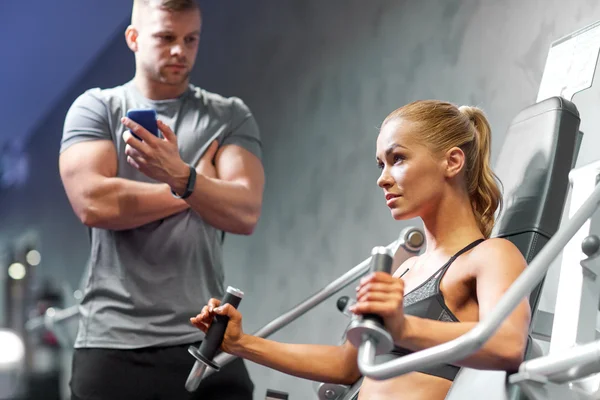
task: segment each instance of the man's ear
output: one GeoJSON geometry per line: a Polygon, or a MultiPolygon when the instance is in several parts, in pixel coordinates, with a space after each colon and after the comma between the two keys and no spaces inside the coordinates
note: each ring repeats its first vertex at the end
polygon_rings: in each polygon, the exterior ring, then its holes
{"type": "Polygon", "coordinates": [[[456,176],[464,169],[465,165],[465,155],[463,151],[458,147],[453,147],[447,151],[445,156],[445,160],[446,178],[452,178],[456,176]]]}
{"type": "Polygon", "coordinates": [[[138,49],[138,45],[137,41],[138,37],[138,32],[136,28],[135,28],[131,25],[129,25],[126,29],[125,33],[125,37],[127,44],[131,51],[136,52],[138,49]]]}

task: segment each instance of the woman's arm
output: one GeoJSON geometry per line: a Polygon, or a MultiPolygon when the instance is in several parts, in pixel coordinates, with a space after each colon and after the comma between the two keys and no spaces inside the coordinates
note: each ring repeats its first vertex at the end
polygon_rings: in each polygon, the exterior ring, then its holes
{"type": "Polygon", "coordinates": [[[349,385],[355,382],[361,377],[357,364],[357,350],[347,340],[342,346],[334,346],[303,344],[291,344],[278,342],[244,334],[231,350],[231,354],[282,372],[287,374],[314,381],[349,385]]]}
{"type": "Polygon", "coordinates": [[[229,304],[219,308],[219,300],[211,299],[208,306],[205,306],[199,315],[191,319],[191,323],[206,333],[215,315],[226,315],[230,318],[226,330],[221,348],[225,352],[291,375],[306,379],[322,382],[345,384],[352,384],[360,378],[360,374],[357,364],[357,351],[350,343],[346,342],[340,346],[335,346],[281,343],[245,334],[242,329],[242,316],[240,312],[229,304]]]}
{"type": "MultiPolygon", "coordinates": [[[[476,322],[444,322],[404,315],[402,306],[403,298],[403,282],[386,274],[375,274],[362,281],[357,295],[358,301],[353,311],[359,314],[366,313],[375,313],[382,316],[397,345],[415,351],[435,346],[457,338],[475,327],[476,322]]],[[[479,304],[479,320],[483,319],[495,306],[508,288],[525,268],[526,263],[518,249],[511,243],[503,239],[490,239],[478,246],[469,256],[474,269],[476,284],[477,300],[479,304]]],[[[516,370],[523,359],[530,320],[530,307],[526,298],[519,305],[502,324],[494,336],[490,338],[478,352],[456,364],[461,366],[484,369],[516,370]]]]}

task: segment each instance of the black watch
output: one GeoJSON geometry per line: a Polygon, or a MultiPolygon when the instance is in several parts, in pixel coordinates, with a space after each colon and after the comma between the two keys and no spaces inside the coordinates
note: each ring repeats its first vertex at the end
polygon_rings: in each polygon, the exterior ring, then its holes
{"type": "Polygon", "coordinates": [[[190,172],[185,190],[185,192],[181,196],[176,193],[172,188],[171,190],[172,194],[175,198],[184,199],[188,198],[193,192],[194,188],[195,188],[196,176],[197,174],[195,168],[190,165],[188,165],[190,172]]]}

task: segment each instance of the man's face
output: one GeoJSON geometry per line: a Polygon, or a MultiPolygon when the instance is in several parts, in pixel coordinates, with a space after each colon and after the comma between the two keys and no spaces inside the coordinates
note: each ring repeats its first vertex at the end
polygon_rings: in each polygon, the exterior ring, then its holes
{"type": "Polygon", "coordinates": [[[132,28],[137,32],[134,51],[136,55],[137,68],[141,70],[145,77],[152,81],[170,85],[180,85],[187,82],[195,61],[199,43],[201,20],[200,11],[196,9],[176,12],[167,10],[154,6],[147,6],[140,10],[132,28]]]}

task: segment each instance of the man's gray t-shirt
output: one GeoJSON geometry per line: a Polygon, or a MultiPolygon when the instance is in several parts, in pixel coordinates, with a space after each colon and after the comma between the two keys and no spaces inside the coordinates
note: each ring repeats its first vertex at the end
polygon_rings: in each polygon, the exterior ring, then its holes
{"type": "MultiPolygon", "coordinates": [[[[81,316],[75,348],[89,347],[125,349],[184,344],[201,340],[204,334],[190,324],[189,318],[196,315],[211,297],[221,298],[224,292],[224,278],[222,256],[222,232],[204,221],[195,211],[188,210],[134,229],[115,231],[91,227],[91,252],[86,271],[84,296],[80,306],[81,316]]],[[[132,82],[110,89],[90,89],[75,100],[66,117],[60,153],[76,143],[91,140],[112,140],[118,155],[117,177],[144,182],[156,182],[126,163],[125,146],[122,136],[126,129],[120,121],[130,108],[154,108],[158,117],[176,133],[182,160],[194,166],[211,142],[216,138],[220,145],[239,145],[261,159],[261,144],[257,125],[248,107],[239,98],[226,98],[190,85],[187,91],[177,99],[152,101],[143,97],[132,82]]]]}

